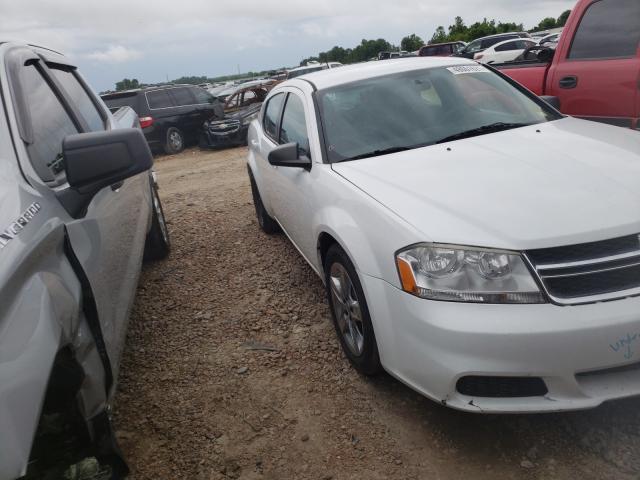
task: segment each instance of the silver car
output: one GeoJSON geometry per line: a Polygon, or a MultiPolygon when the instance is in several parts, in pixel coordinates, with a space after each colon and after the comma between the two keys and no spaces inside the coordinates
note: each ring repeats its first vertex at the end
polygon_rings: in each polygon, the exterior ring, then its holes
{"type": "Polygon", "coordinates": [[[78,436],[85,452],[119,479],[128,471],[113,437],[108,406],[113,396],[131,308],[143,258],[163,258],[170,250],[169,238],[152,170],[152,157],[134,112],[127,107],[112,115],[65,56],[45,48],[0,41],[0,233],[0,480],[9,480],[25,475],[41,478],[33,469],[43,468],[38,459],[29,457],[39,450],[33,445],[41,418],[55,419],[66,426],[79,425],[78,436]]]}

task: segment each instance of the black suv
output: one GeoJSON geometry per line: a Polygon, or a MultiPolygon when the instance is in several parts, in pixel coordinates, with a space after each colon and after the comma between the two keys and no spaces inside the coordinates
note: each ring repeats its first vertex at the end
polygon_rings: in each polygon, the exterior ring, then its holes
{"type": "Polygon", "coordinates": [[[209,93],[200,87],[191,85],[168,85],[106,94],[102,95],[102,99],[113,112],[123,106],[129,106],[137,113],[140,118],[141,127],[150,146],[155,147],[162,147],[167,154],[174,154],[180,152],[187,142],[195,142],[205,121],[213,119],[220,119],[224,117],[223,105],[209,93]]]}
{"type": "Polygon", "coordinates": [[[475,54],[479,53],[487,49],[500,42],[517,38],[531,38],[529,34],[525,32],[511,32],[509,33],[497,34],[476,39],[471,42],[452,56],[461,57],[472,59],[474,58],[475,54]]]}

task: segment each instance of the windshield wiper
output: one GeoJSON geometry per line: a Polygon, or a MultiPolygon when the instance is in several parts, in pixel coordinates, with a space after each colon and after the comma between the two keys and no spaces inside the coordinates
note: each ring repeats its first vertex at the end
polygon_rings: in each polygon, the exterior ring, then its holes
{"type": "Polygon", "coordinates": [[[414,145],[404,146],[396,146],[383,149],[380,149],[350,157],[340,160],[340,162],[355,160],[363,159],[378,156],[400,152],[406,151],[430,145],[433,143],[431,142],[427,143],[423,143],[414,145]]]}
{"type": "Polygon", "coordinates": [[[441,139],[435,142],[437,144],[445,143],[451,141],[467,138],[475,136],[517,128],[532,125],[528,123],[513,123],[497,122],[492,124],[486,125],[454,134],[441,139]]]}

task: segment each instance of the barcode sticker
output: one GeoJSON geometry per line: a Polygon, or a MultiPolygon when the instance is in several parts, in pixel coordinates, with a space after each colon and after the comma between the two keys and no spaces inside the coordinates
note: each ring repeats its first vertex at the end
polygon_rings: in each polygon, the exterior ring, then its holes
{"type": "Polygon", "coordinates": [[[462,65],[458,66],[448,67],[447,70],[456,75],[460,74],[477,73],[489,73],[489,70],[480,65],[462,65]]]}

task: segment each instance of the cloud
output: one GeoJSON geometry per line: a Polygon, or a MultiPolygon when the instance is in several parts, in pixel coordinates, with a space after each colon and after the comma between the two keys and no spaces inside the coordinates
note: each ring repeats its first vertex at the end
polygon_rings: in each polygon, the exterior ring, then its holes
{"type": "Polygon", "coordinates": [[[575,0],[400,0],[322,0],[252,0],[232,1],[188,0],[177,4],[172,0],[156,0],[152,3],[127,0],[55,0],[0,0],[0,31],[3,38],[19,38],[55,49],[71,57],[91,83],[99,89],[112,88],[115,81],[134,77],[146,82],[164,81],[186,75],[220,75],[249,70],[255,71],[297,65],[300,60],[336,46],[354,47],[363,39],[383,38],[398,45],[403,36],[413,33],[428,41],[438,25],[448,27],[459,14],[468,25],[483,18],[522,23],[529,29],[547,16],[558,17],[562,11],[575,5],[575,0]]]}
{"type": "Polygon", "coordinates": [[[88,59],[101,62],[114,63],[121,63],[128,62],[142,58],[142,52],[134,49],[130,49],[121,45],[113,45],[102,51],[96,51],[83,55],[88,59]]]}

